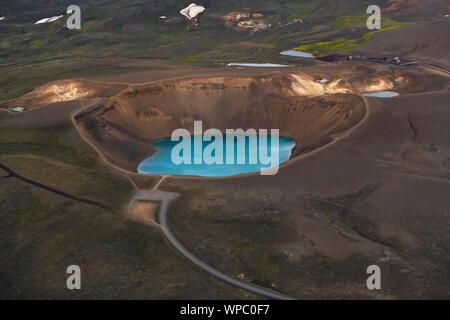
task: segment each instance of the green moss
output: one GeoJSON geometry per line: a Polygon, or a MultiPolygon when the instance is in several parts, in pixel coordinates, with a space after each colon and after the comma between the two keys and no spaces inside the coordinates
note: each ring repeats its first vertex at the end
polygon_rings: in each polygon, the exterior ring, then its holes
{"type": "Polygon", "coordinates": [[[340,38],[332,41],[317,42],[309,44],[302,45],[295,48],[292,50],[297,50],[305,52],[311,53],[317,56],[323,56],[332,54],[337,53],[346,53],[354,48],[359,45],[357,40],[346,39],[344,38],[340,38]]]}
{"type": "Polygon", "coordinates": [[[236,45],[247,47],[259,48],[264,49],[273,49],[274,47],[274,45],[270,43],[259,43],[248,41],[242,41],[236,44],[229,44],[229,46],[236,45]]]}
{"type": "Polygon", "coordinates": [[[293,49],[306,52],[311,53],[317,56],[325,56],[333,54],[342,53],[342,54],[350,52],[353,49],[369,42],[371,37],[375,34],[381,32],[398,28],[402,26],[410,25],[412,23],[401,23],[394,25],[377,30],[365,33],[361,38],[353,39],[339,38],[334,40],[310,43],[299,46],[293,49]]]}
{"type": "Polygon", "coordinates": [[[315,0],[307,0],[305,1],[300,1],[302,2],[294,1],[287,1],[284,5],[288,10],[289,14],[288,18],[290,19],[301,18],[305,18],[309,13],[310,15],[311,7],[314,4],[315,0]]]}
{"type": "MultiPolygon", "coordinates": [[[[368,15],[351,15],[347,16],[342,16],[337,18],[333,23],[333,24],[337,29],[341,30],[347,28],[366,28],[367,18],[368,20],[368,15]]],[[[388,17],[383,17],[382,20],[382,27],[384,28],[395,25],[398,25],[399,23],[388,17]]]]}
{"type": "Polygon", "coordinates": [[[86,22],[91,21],[101,21],[106,20],[109,16],[107,14],[99,12],[92,12],[88,14],[85,19],[86,22]]]}
{"type": "Polygon", "coordinates": [[[33,47],[37,47],[42,45],[44,42],[44,40],[42,39],[37,39],[33,41],[32,40],[31,44],[33,47]]]}
{"type": "Polygon", "coordinates": [[[327,82],[326,81],[326,85],[330,84],[342,78],[338,77],[333,77],[332,79],[327,82]]]}
{"type": "Polygon", "coordinates": [[[407,23],[400,23],[393,25],[377,30],[372,31],[365,34],[362,39],[363,39],[363,42],[360,44],[364,44],[369,42],[371,36],[377,33],[389,30],[397,29],[397,28],[410,25],[413,25],[414,23],[409,22],[407,23]]]}

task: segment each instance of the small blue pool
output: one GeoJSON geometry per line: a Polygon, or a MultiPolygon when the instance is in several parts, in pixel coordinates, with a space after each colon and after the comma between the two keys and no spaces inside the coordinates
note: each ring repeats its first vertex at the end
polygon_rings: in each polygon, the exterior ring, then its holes
{"type": "Polygon", "coordinates": [[[395,97],[400,95],[396,92],[392,91],[378,91],[380,92],[375,92],[365,93],[362,95],[370,97],[386,98],[390,98],[395,97]]]}
{"type": "Polygon", "coordinates": [[[280,52],[281,55],[290,56],[306,58],[315,58],[315,56],[313,54],[297,50],[286,50],[288,51],[284,51],[280,52]]]}

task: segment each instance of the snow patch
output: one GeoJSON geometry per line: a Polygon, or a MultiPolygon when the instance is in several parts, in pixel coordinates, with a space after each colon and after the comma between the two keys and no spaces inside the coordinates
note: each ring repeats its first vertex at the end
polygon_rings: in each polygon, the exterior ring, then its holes
{"type": "Polygon", "coordinates": [[[189,6],[181,10],[180,13],[188,19],[191,20],[198,16],[201,13],[205,11],[205,8],[202,6],[198,5],[194,3],[191,3],[189,6]]]}
{"type": "Polygon", "coordinates": [[[55,16],[47,18],[42,19],[34,23],[35,25],[39,24],[48,23],[55,21],[63,17],[65,15],[58,15],[60,16],[55,16]]]}

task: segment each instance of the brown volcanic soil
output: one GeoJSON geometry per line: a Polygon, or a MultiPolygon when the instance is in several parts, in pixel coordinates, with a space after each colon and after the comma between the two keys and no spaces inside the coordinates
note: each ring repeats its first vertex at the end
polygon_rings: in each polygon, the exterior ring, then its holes
{"type": "Polygon", "coordinates": [[[450,149],[449,108],[450,91],[439,93],[406,95],[391,99],[369,99],[370,116],[363,126],[346,138],[302,160],[286,165],[274,176],[253,176],[213,181],[170,180],[161,187],[167,190],[182,190],[190,196],[183,199],[182,206],[174,206],[172,217],[177,233],[185,243],[203,258],[221,270],[245,274],[258,280],[255,264],[263,263],[267,250],[281,253],[274,258],[278,265],[266,278],[267,283],[273,283],[284,293],[306,292],[305,298],[398,298],[402,299],[423,298],[449,298],[449,280],[448,276],[450,241],[448,230],[450,201],[450,149]],[[325,284],[311,279],[317,271],[320,280],[326,277],[329,265],[316,261],[312,270],[307,269],[309,257],[317,253],[343,260],[354,254],[361,253],[372,257],[382,270],[382,291],[370,292],[365,287],[365,263],[352,263],[347,275],[341,270],[331,275],[325,284]],[[253,232],[237,226],[252,222],[258,233],[264,234],[265,226],[255,224],[264,218],[266,222],[285,228],[272,241],[250,238],[253,232]],[[241,250],[238,244],[251,243],[251,251],[241,250]],[[192,221],[192,228],[185,227],[186,220],[192,221]],[[203,223],[200,229],[197,224],[199,220],[203,223]]]}
{"type": "MultiPolygon", "coordinates": [[[[321,75],[328,79],[338,75],[344,79],[338,88],[357,90],[350,84],[382,71],[385,77],[404,77],[404,81],[396,81],[395,88],[406,94],[392,99],[368,99],[370,112],[368,119],[347,137],[310,156],[282,167],[276,176],[235,177],[219,180],[168,179],[161,189],[175,190],[183,194],[180,202],[171,206],[170,216],[173,229],[186,246],[206,262],[231,275],[243,274],[252,282],[267,265],[270,272],[264,286],[276,285],[277,290],[303,298],[448,298],[449,243],[448,224],[450,159],[448,102],[450,93],[443,90],[450,84],[449,78],[417,68],[388,68],[382,65],[361,63],[353,78],[350,64],[345,63],[323,64],[303,71],[310,76],[321,75]],[[371,263],[380,264],[382,271],[382,291],[376,292],[366,289],[366,261],[341,262],[354,254],[372,257],[371,263]],[[320,253],[320,260],[309,260],[320,253]],[[415,94],[408,92],[441,91],[415,94]]],[[[166,85],[189,85],[188,79],[135,87],[121,93],[108,102],[119,109],[105,112],[106,104],[80,118],[80,123],[92,139],[108,137],[102,141],[101,150],[111,158],[117,155],[135,155],[136,159],[123,162],[125,167],[132,167],[148,149],[147,141],[141,141],[127,131],[138,130],[133,127],[125,127],[122,117],[129,116],[137,122],[145,106],[152,106],[150,89],[166,85]]],[[[327,129],[331,122],[320,110],[337,110],[331,105],[340,103],[353,112],[360,109],[358,96],[339,94],[297,96],[285,91],[286,85],[268,87],[268,99],[289,100],[292,108],[314,111],[327,129]],[[342,104],[348,101],[357,103],[352,106],[342,104]]],[[[203,108],[216,108],[220,106],[217,90],[195,90],[196,95],[183,91],[179,97],[170,97],[169,92],[160,93],[158,111],[166,112],[165,101],[181,103],[213,96],[216,105],[203,108]]],[[[72,109],[72,103],[66,102],[16,115],[26,125],[39,117],[48,118],[58,107],[72,109]]],[[[164,78],[168,73],[143,73],[115,76],[116,81],[133,80],[137,82],[164,78]]],[[[236,102],[244,102],[245,110],[253,110],[249,101],[232,94],[221,98],[236,102]]],[[[264,112],[265,121],[281,121],[268,112],[264,112]]],[[[153,131],[142,125],[140,129],[152,139],[153,131]]],[[[210,70],[201,70],[197,80],[206,78],[210,70]]],[[[239,108],[232,104],[232,110],[220,109],[227,116],[239,108]]],[[[216,73],[235,73],[244,71],[220,69],[216,73]]],[[[222,122],[206,112],[208,122],[222,122]]],[[[171,116],[179,111],[173,106],[167,106],[171,116]]],[[[264,71],[249,71],[256,79],[264,71]]],[[[316,130],[309,130],[311,141],[320,137],[312,135],[316,130]]],[[[287,126],[295,133],[296,128],[288,121],[287,126]]],[[[181,76],[173,69],[169,77],[181,76]]],[[[337,131],[341,124],[332,123],[337,131]]],[[[189,110],[199,112],[193,105],[189,110]]],[[[247,78],[236,74],[234,78],[247,78]]],[[[233,119],[237,125],[242,120],[233,119]]]]}
{"type": "MultiPolygon", "coordinates": [[[[127,89],[112,98],[102,106],[76,118],[84,132],[94,140],[110,161],[134,172],[139,161],[152,152],[149,142],[165,137],[169,137],[176,128],[186,128],[192,132],[194,120],[203,120],[203,130],[209,128],[218,128],[224,132],[227,128],[281,129],[279,134],[293,138],[298,142],[293,155],[298,155],[331,141],[333,136],[350,128],[362,120],[366,111],[362,99],[356,95],[346,94],[331,94],[323,95],[324,90],[337,91],[351,91],[351,86],[339,86],[326,88],[306,77],[288,74],[254,77],[225,77],[192,79],[171,81],[127,89]]],[[[387,85],[387,81],[381,80],[382,85],[387,85]]]]}
{"type": "Polygon", "coordinates": [[[393,14],[413,16],[417,18],[428,17],[428,18],[442,16],[450,12],[450,5],[449,1],[445,0],[390,0],[390,6],[385,10],[389,12],[398,11],[393,14]]]}
{"type": "MultiPolygon", "coordinates": [[[[382,32],[372,36],[370,42],[354,49],[352,53],[371,56],[376,55],[383,55],[405,57],[414,60],[428,62],[432,61],[450,70],[450,44],[448,40],[450,37],[450,18],[445,18],[439,20],[420,22],[414,25],[399,28],[382,32]]],[[[450,12],[444,12],[445,15],[450,12]]]]}

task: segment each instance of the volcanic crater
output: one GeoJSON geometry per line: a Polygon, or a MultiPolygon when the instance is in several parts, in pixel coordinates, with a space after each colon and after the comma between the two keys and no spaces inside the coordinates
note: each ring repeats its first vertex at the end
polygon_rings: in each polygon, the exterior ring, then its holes
{"type": "Polygon", "coordinates": [[[159,83],[129,87],[94,109],[81,113],[76,117],[76,121],[83,134],[94,143],[110,162],[130,171],[136,171],[137,166],[141,161],[155,152],[150,142],[163,138],[169,137],[176,128],[186,128],[192,133],[195,119],[203,121],[203,130],[214,127],[223,131],[227,129],[280,129],[280,135],[292,138],[297,142],[292,157],[311,151],[332,141],[338,135],[359,123],[367,112],[363,98],[356,94],[365,89],[390,90],[393,83],[382,77],[365,78],[362,82],[342,81],[338,80],[330,84],[320,84],[309,76],[298,74],[276,74],[264,76],[234,76],[163,81],[159,83]]]}

